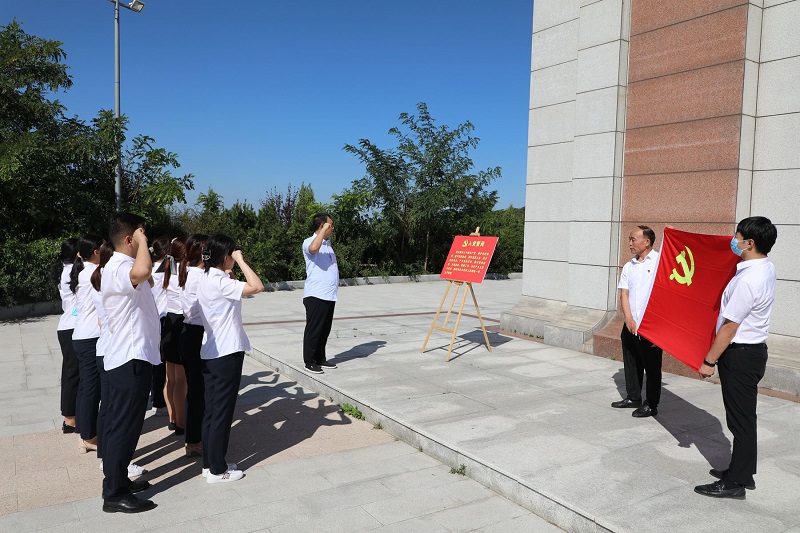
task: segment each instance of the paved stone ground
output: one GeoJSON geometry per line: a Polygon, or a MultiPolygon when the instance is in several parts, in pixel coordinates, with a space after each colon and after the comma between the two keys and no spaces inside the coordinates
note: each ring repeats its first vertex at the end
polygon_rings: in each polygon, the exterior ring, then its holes
{"type": "MultiPolygon", "coordinates": [[[[244,307],[255,357],[307,387],[337,401],[357,404],[372,422],[379,422],[390,432],[451,466],[464,464],[468,475],[569,531],[664,532],[746,531],[751,532],[800,532],[800,404],[764,395],[759,397],[759,468],[756,491],[748,491],[746,501],[716,500],[694,494],[693,486],[713,481],[707,470],[728,466],[732,438],[726,427],[719,386],[710,382],[666,374],[658,417],[633,419],[630,410],[611,409],[609,404],[624,395],[624,378],[621,363],[492,332],[493,352],[486,351],[475,318],[463,318],[452,361],[445,363],[449,334],[434,332],[425,353],[419,352],[445,287],[445,282],[427,282],[340,288],[328,357],[340,366],[320,376],[303,373],[300,351],[304,316],[301,291],[264,294],[246,302],[244,307]]],[[[512,306],[521,292],[521,281],[486,281],[474,288],[487,322],[495,325],[501,311],[512,306]]],[[[464,310],[474,313],[470,300],[464,310]]]]}
{"type": "Polygon", "coordinates": [[[136,515],[104,514],[99,496],[102,478],[96,454],[78,454],[78,437],[60,432],[59,399],[60,351],[55,332],[57,316],[0,323],[0,485],[0,531],[20,533],[31,531],[65,532],[76,531],[240,531],[388,531],[527,531],[551,533],[561,530],[469,478],[450,473],[450,468],[365,422],[348,418],[330,400],[247,357],[228,458],[237,462],[247,475],[243,480],[227,485],[207,485],[200,476],[200,463],[183,455],[182,445],[166,427],[166,418],[148,416],[134,461],[150,470],[145,476],[154,486],[142,494],[158,503],[156,510],[136,515]]]}

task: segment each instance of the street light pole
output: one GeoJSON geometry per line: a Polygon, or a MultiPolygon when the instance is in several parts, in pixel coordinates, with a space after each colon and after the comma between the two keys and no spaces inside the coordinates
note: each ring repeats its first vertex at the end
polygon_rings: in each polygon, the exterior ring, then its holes
{"type": "MultiPolygon", "coordinates": [[[[120,43],[119,0],[114,0],[115,4],[114,14],[115,26],[115,83],[114,87],[115,91],[115,118],[120,119],[120,43]]],[[[117,158],[115,172],[115,192],[116,212],[121,211],[121,194],[122,196],[121,181],[122,168],[121,161],[121,147],[117,141],[117,158]]]]}
{"type": "MultiPolygon", "coordinates": [[[[108,0],[114,4],[115,42],[115,116],[118,120],[121,116],[120,77],[120,25],[119,10],[120,6],[124,7],[136,13],[141,12],[145,4],[139,0],[133,0],[129,5],[120,4],[119,0],[108,0]]],[[[122,196],[121,181],[122,172],[121,153],[121,148],[117,142],[118,151],[115,172],[115,203],[117,212],[121,210],[121,200],[122,196]]]]}

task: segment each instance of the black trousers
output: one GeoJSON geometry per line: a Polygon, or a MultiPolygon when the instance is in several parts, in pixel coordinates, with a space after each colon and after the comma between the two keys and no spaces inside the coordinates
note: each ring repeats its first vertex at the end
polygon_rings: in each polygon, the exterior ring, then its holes
{"type": "Polygon", "coordinates": [[[753,476],[756,472],[757,454],[757,420],[756,407],[759,381],[764,377],[768,355],[766,345],[745,345],[731,344],[719,359],[718,367],[727,426],[734,436],[731,461],[728,470],[727,479],[743,485],[754,484],[753,476]]]}
{"type": "Polygon", "coordinates": [[[624,324],[621,334],[623,358],[627,397],[635,401],[642,401],[642,384],[645,371],[647,375],[646,400],[650,408],[656,408],[660,400],[662,383],[662,363],[663,351],[646,338],[632,334],[624,324]]]}
{"type": "Polygon", "coordinates": [[[185,442],[192,444],[200,443],[202,439],[202,432],[205,407],[205,388],[203,376],[203,367],[200,352],[204,330],[203,325],[184,324],[180,337],[180,352],[184,370],[186,375],[187,384],[185,442]]]}
{"type": "Polygon", "coordinates": [[[88,339],[73,340],[73,346],[79,364],[80,382],[77,403],[77,418],[80,435],[83,440],[90,440],[97,436],[97,423],[98,413],[101,396],[101,385],[96,362],[96,351],[97,337],[88,339]]]}
{"type": "Polygon", "coordinates": [[[224,473],[227,469],[226,457],[229,442],[231,426],[239,390],[244,358],[244,352],[238,352],[214,359],[203,360],[203,375],[205,386],[206,409],[203,424],[202,438],[203,446],[203,468],[209,468],[211,473],[217,475],[224,473]]]}
{"type": "Polygon", "coordinates": [[[75,417],[77,412],[77,400],[79,384],[79,367],[77,357],[74,351],[72,337],[73,329],[67,330],[58,330],[57,334],[62,356],[61,381],[61,400],[60,405],[62,417],[75,417]]]}
{"type": "Polygon", "coordinates": [[[100,389],[101,393],[100,400],[100,404],[97,419],[97,457],[103,459],[106,441],[105,430],[105,418],[109,402],[108,398],[109,390],[108,379],[107,374],[104,368],[104,357],[99,355],[96,359],[97,369],[100,381],[100,389]]]}
{"type": "Polygon", "coordinates": [[[142,430],[152,378],[152,366],[149,362],[141,360],[132,360],[120,366],[106,372],[109,385],[109,404],[105,420],[105,431],[106,441],[103,462],[104,479],[103,484],[103,499],[108,500],[116,500],[130,493],[127,467],[132,460],[142,430]]]}
{"type": "Polygon", "coordinates": [[[306,310],[306,323],[303,342],[303,356],[305,365],[318,365],[326,361],[326,345],[331,329],[336,301],[328,301],[313,297],[307,297],[302,300],[306,310]]]}

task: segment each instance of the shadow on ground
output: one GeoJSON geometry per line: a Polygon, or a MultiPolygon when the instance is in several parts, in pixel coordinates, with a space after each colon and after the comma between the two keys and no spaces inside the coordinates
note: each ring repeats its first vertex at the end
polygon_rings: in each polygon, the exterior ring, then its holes
{"type": "MultiPolygon", "coordinates": [[[[271,371],[260,371],[250,375],[243,375],[240,390],[245,390],[238,398],[230,439],[231,448],[227,456],[228,461],[237,461],[238,468],[245,471],[261,462],[310,438],[320,427],[352,423],[350,419],[342,414],[338,406],[328,403],[316,393],[306,391],[294,382],[280,382],[278,374],[271,371]]],[[[189,458],[182,455],[153,469],[146,475],[147,479],[161,479],[142,495],[150,497],[198,476],[201,472],[203,458],[195,457],[189,458]]],[[[135,462],[146,468],[160,459],[183,448],[183,439],[170,434],[164,438],[138,449],[135,462]]],[[[150,417],[145,422],[145,433],[164,426],[163,418],[150,417]]]]}

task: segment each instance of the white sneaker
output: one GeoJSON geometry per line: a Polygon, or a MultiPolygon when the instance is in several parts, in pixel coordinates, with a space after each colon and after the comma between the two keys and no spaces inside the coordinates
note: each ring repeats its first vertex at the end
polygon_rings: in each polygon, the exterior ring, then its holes
{"type": "MultiPolygon", "coordinates": [[[[129,478],[133,477],[137,477],[142,475],[148,471],[146,469],[134,463],[130,463],[127,469],[129,478]]],[[[101,458],[99,468],[102,472],[103,469],[103,460],[101,458]]]]}
{"type": "Polygon", "coordinates": [[[129,478],[137,477],[147,472],[146,469],[134,463],[130,463],[127,468],[129,478]]]}
{"type": "Polygon", "coordinates": [[[244,477],[244,473],[240,470],[229,470],[224,473],[219,475],[215,475],[209,472],[206,477],[206,481],[210,484],[215,483],[220,483],[231,482],[239,480],[244,477]]]}
{"type": "MultiPolygon", "coordinates": [[[[237,464],[235,463],[227,463],[227,469],[228,471],[237,469],[237,464]]],[[[203,478],[207,477],[211,470],[207,468],[203,468],[201,474],[203,478]]]]}

